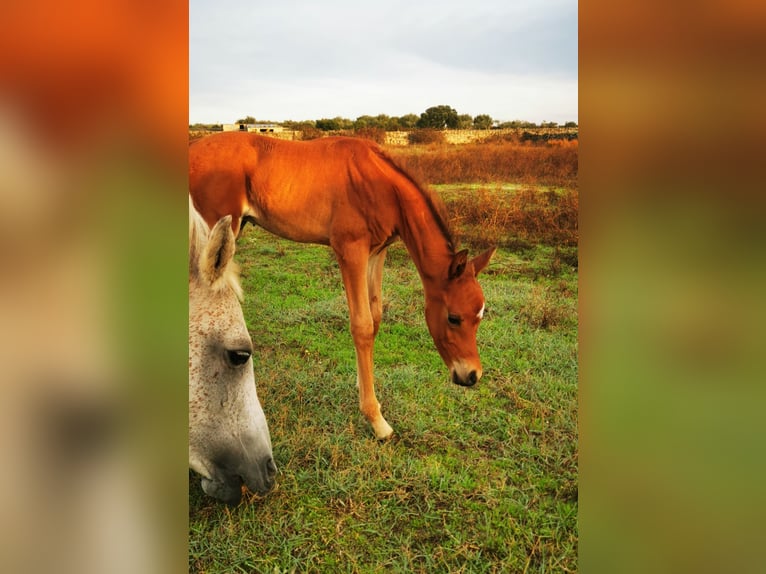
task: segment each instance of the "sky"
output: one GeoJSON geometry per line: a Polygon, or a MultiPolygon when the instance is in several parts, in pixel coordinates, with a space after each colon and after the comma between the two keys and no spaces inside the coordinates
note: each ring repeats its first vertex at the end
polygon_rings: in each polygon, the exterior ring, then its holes
{"type": "Polygon", "coordinates": [[[448,105],[465,115],[489,114],[496,121],[578,121],[578,52],[577,0],[288,0],[190,0],[190,66],[189,123],[231,123],[250,114],[259,121],[314,120],[322,118],[418,114],[435,105],[448,105]]]}

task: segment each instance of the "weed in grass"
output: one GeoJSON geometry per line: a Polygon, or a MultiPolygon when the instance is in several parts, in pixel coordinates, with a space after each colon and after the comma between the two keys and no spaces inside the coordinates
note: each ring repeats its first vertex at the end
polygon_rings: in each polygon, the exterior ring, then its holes
{"type": "Polygon", "coordinates": [[[519,317],[533,328],[542,329],[553,329],[563,324],[570,325],[573,321],[576,325],[576,309],[570,300],[565,300],[560,294],[546,286],[534,285],[531,290],[528,299],[519,310],[519,317]]]}

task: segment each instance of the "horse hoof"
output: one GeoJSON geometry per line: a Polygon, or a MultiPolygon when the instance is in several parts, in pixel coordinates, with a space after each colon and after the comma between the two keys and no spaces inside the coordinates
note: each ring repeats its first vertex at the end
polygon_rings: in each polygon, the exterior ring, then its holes
{"type": "Polygon", "coordinates": [[[373,424],[373,428],[375,432],[376,437],[379,441],[383,441],[387,440],[392,436],[393,432],[392,428],[383,418],[375,424],[373,424]]]}

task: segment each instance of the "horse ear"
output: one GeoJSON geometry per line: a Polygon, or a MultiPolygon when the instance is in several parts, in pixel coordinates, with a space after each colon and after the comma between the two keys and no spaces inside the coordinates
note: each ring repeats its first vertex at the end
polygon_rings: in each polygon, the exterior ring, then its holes
{"type": "Polygon", "coordinates": [[[492,247],[482,254],[474,258],[472,261],[474,268],[474,273],[477,275],[488,265],[497,248],[496,247],[492,247]]]}
{"type": "Polygon", "coordinates": [[[212,285],[222,277],[228,265],[234,254],[235,248],[235,239],[231,227],[231,216],[228,215],[218,221],[211,231],[201,259],[200,270],[202,276],[212,285]]]}
{"type": "Polygon", "coordinates": [[[460,276],[464,272],[467,262],[467,258],[468,250],[462,250],[454,255],[449,270],[449,279],[454,279],[460,276]]]}

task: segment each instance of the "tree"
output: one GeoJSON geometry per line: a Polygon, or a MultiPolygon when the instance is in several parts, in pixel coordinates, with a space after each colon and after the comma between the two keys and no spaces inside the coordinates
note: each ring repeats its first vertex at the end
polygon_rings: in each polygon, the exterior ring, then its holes
{"type": "Polygon", "coordinates": [[[353,129],[357,130],[369,127],[376,127],[376,122],[375,118],[369,115],[364,115],[357,117],[353,124],[353,129]]]}
{"type": "Polygon", "coordinates": [[[407,114],[398,118],[400,127],[405,130],[415,128],[418,121],[418,116],[415,114],[407,114]]]}
{"type": "Polygon", "coordinates": [[[375,117],[375,123],[374,127],[384,130],[391,130],[396,128],[392,128],[393,125],[391,117],[385,114],[380,114],[375,117]]]}
{"type": "Polygon", "coordinates": [[[466,130],[473,128],[473,118],[468,114],[462,114],[458,116],[458,120],[457,129],[466,130]]]}
{"type": "Polygon", "coordinates": [[[254,124],[256,123],[256,119],[252,116],[248,116],[243,119],[239,119],[234,122],[236,124],[254,124]]]}
{"type": "Polygon", "coordinates": [[[324,131],[329,131],[338,130],[338,122],[333,119],[323,118],[316,120],[315,124],[317,129],[324,131]]]}
{"type": "Polygon", "coordinates": [[[391,116],[387,122],[385,127],[386,131],[401,131],[400,118],[396,116],[391,116]]]}
{"type": "Polygon", "coordinates": [[[307,133],[310,136],[317,137],[322,134],[321,130],[317,129],[316,125],[314,121],[298,121],[288,120],[281,123],[285,129],[302,132],[304,136],[303,139],[310,139],[310,137],[306,137],[307,133]]]}
{"type": "Polygon", "coordinates": [[[474,117],[473,122],[473,128],[480,130],[486,130],[491,128],[493,124],[493,121],[490,115],[485,114],[481,114],[474,117]]]}
{"type": "Polygon", "coordinates": [[[416,127],[421,128],[428,128],[444,130],[445,128],[456,129],[458,125],[458,114],[456,110],[447,105],[438,105],[440,106],[431,107],[421,114],[420,118],[417,122],[416,127]]]}
{"type": "Polygon", "coordinates": [[[331,119],[325,118],[316,120],[315,126],[322,131],[334,131],[347,129],[351,129],[353,126],[353,122],[348,119],[337,116],[331,119]]]}

